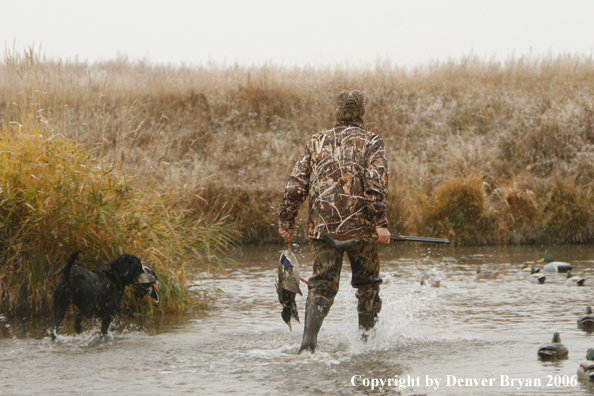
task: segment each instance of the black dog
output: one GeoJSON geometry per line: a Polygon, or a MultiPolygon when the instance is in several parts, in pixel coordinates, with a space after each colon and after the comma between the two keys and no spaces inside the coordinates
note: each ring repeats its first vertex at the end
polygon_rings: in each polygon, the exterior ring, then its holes
{"type": "Polygon", "coordinates": [[[74,304],[81,310],[75,320],[75,329],[78,334],[82,332],[82,317],[98,317],[102,319],[101,330],[102,336],[107,334],[113,316],[117,311],[126,286],[132,284],[136,286],[135,295],[140,296],[149,295],[155,302],[159,302],[156,283],[157,279],[154,271],[144,264],[136,256],[125,254],[106,264],[97,270],[91,271],[73,265],[80,250],[71,255],[63,269],[53,297],[53,329],[51,335],[53,339],[64,318],[70,303],[74,304]]]}

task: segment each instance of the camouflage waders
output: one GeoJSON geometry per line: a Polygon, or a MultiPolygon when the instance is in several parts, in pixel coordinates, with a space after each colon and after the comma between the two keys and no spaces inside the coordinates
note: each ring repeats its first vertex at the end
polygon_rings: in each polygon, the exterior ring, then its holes
{"type": "Polygon", "coordinates": [[[321,240],[312,240],[312,249],[314,258],[313,275],[309,278],[304,337],[301,350],[307,349],[314,350],[317,342],[317,336],[323,320],[333,303],[338,290],[343,258],[345,251],[349,259],[352,271],[351,286],[358,289],[356,295],[358,302],[359,327],[364,330],[369,330],[373,328],[382,306],[382,302],[379,296],[380,285],[382,281],[379,275],[379,248],[377,244],[365,241],[337,249],[331,247],[321,240]]]}

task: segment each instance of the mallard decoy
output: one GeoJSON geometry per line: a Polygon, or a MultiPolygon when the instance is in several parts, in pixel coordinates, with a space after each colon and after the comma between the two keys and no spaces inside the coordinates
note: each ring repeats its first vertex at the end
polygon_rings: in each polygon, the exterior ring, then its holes
{"type": "Polygon", "coordinates": [[[518,275],[521,278],[526,278],[531,275],[535,273],[539,273],[541,269],[533,267],[534,262],[525,262],[522,266],[522,267],[518,275]]]}
{"type": "Polygon", "coordinates": [[[480,266],[477,267],[476,275],[475,279],[495,279],[499,275],[499,271],[481,271],[480,266]]]}
{"type": "Polygon", "coordinates": [[[594,315],[591,306],[587,306],[586,309],[585,315],[583,315],[578,319],[577,323],[579,327],[593,328],[594,326],[594,315]]]}
{"type": "Polygon", "coordinates": [[[547,255],[536,262],[541,263],[546,262],[547,264],[543,266],[544,272],[553,272],[564,273],[572,269],[571,264],[565,262],[561,262],[555,261],[551,255],[547,255]]]}
{"type": "Polygon", "coordinates": [[[585,283],[585,278],[582,278],[578,276],[573,276],[571,270],[567,270],[567,279],[565,283],[568,286],[583,286],[585,283]]]}
{"type": "Polygon", "coordinates": [[[424,274],[420,282],[420,286],[428,285],[432,287],[440,287],[440,280],[433,275],[431,274],[424,274]]]}
{"type": "Polygon", "coordinates": [[[538,273],[538,271],[536,268],[532,267],[530,276],[527,277],[527,280],[535,284],[544,284],[546,279],[546,276],[542,274],[538,273]]]}
{"type": "Polygon", "coordinates": [[[275,284],[279,302],[280,302],[283,307],[281,315],[282,319],[289,327],[290,331],[292,331],[292,326],[290,321],[292,316],[298,323],[299,321],[298,311],[295,300],[296,294],[302,295],[299,285],[300,280],[299,267],[297,260],[289,248],[288,250],[282,252],[280,257],[278,269],[278,277],[275,284]]]}
{"type": "Polygon", "coordinates": [[[538,350],[538,356],[542,359],[547,359],[564,358],[568,356],[568,350],[561,342],[560,334],[557,332],[555,332],[552,339],[552,343],[548,344],[542,344],[538,350]]]}
{"type": "Polygon", "coordinates": [[[590,380],[594,380],[594,349],[590,347],[587,351],[586,358],[587,359],[584,363],[583,361],[578,368],[577,372],[579,376],[590,379],[590,380]]]}

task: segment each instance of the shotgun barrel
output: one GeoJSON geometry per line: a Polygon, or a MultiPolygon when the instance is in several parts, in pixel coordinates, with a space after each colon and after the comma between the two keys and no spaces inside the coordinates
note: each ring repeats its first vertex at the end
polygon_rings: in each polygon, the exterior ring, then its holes
{"type": "MultiPolygon", "coordinates": [[[[331,234],[325,233],[322,237],[325,242],[333,248],[337,248],[349,245],[350,244],[356,243],[366,239],[377,239],[377,235],[368,234],[360,235],[353,235],[331,234]]],[[[443,244],[450,244],[450,240],[441,238],[421,237],[411,236],[391,235],[391,242],[406,242],[404,241],[417,242],[436,243],[443,244]]]]}

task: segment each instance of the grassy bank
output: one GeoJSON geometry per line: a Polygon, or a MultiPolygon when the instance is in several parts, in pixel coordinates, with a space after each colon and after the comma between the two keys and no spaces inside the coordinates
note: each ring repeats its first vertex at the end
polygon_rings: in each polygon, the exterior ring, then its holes
{"type": "Polygon", "coordinates": [[[4,126],[0,132],[0,246],[3,253],[0,259],[0,314],[42,314],[51,307],[51,297],[61,269],[72,252],[80,249],[83,253],[81,263],[85,268],[94,269],[124,253],[134,254],[150,265],[157,273],[160,283],[161,304],[151,307],[146,299],[137,299],[129,292],[124,304],[127,309],[133,311],[184,312],[208,301],[208,289],[204,289],[202,295],[193,296],[187,288],[194,279],[187,275],[187,269],[192,268],[191,272],[206,271],[208,266],[217,262],[212,259],[231,243],[232,231],[222,223],[206,223],[178,208],[178,202],[171,202],[171,195],[156,195],[141,188],[139,182],[121,172],[115,172],[113,165],[91,155],[72,141],[62,136],[43,132],[39,129],[25,124],[8,128],[4,126]]]}
{"type": "MultiPolygon", "coordinates": [[[[432,64],[406,71],[385,62],[366,69],[328,68],[251,67],[214,65],[192,68],[163,66],[118,59],[95,64],[50,61],[30,51],[24,54],[9,53],[0,67],[0,118],[5,122],[39,119],[47,131],[57,131],[87,147],[96,157],[106,157],[121,170],[133,168],[143,184],[168,194],[182,206],[209,220],[226,213],[247,242],[276,241],[276,207],[288,175],[310,134],[332,126],[336,93],[351,86],[362,90],[369,98],[365,123],[385,139],[390,167],[390,229],[397,233],[448,237],[461,244],[552,243],[594,243],[594,202],[591,198],[594,174],[594,63],[591,58],[568,57],[510,60],[504,64],[469,58],[445,64],[432,64]]],[[[305,210],[301,211],[300,234],[303,238],[305,210]]]]}

